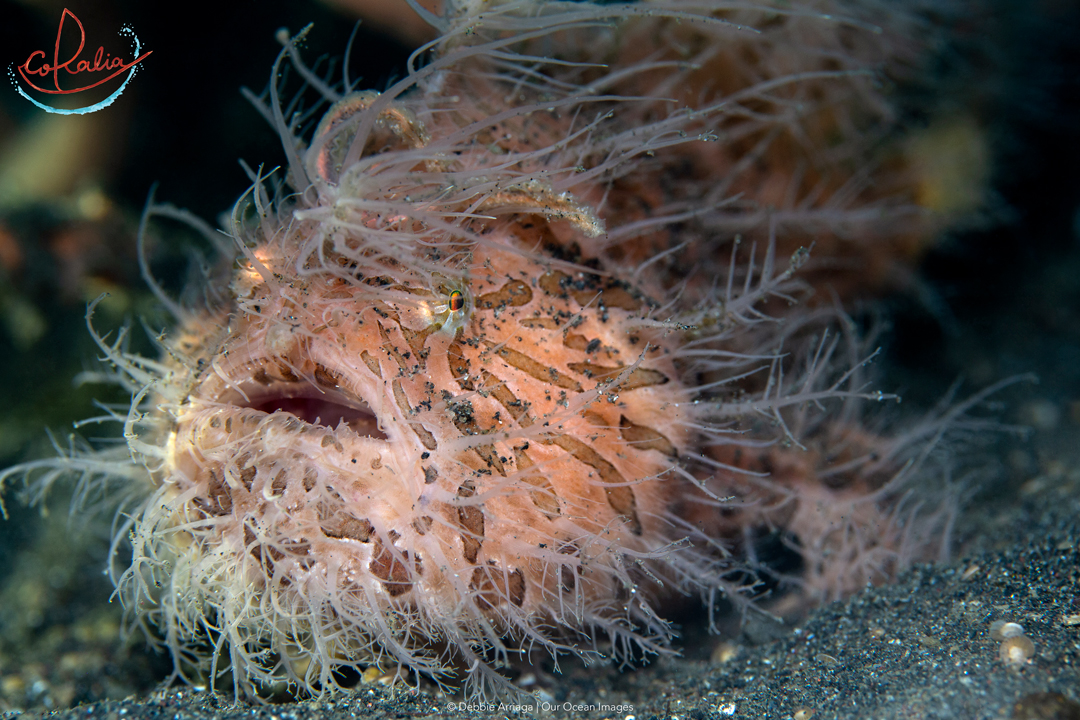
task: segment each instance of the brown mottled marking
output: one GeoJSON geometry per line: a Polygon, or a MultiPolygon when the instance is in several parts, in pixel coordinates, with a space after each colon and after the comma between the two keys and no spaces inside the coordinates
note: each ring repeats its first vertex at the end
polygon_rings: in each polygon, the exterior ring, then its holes
{"type": "Polygon", "coordinates": [[[257,468],[253,466],[249,467],[244,467],[240,473],[240,478],[241,482],[249,491],[257,474],[257,468]]]}
{"type": "Polygon", "coordinates": [[[562,298],[573,297],[581,306],[587,306],[596,301],[608,308],[619,308],[632,311],[638,309],[641,304],[620,282],[609,279],[604,287],[600,287],[593,280],[588,283],[592,287],[582,287],[583,283],[575,284],[567,274],[557,270],[552,270],[539,278],[537,284],[548,294],[562,298]]]}
{"type": "Polygon", "coordinates": [[[665,435],[650,427],[633,423],[624,416],[620,416],[620,432],[623,439],[637,448],[643,450],[656,450],[671,457],[677,457],[678,451],[665,435]]]}
{"type": "Polygon", "coordinates": [[[528,492],[535,506],[542,511],[548,519],[553,519],[562,513],[556,494],[547,477],[538,471],[532,472],[526,472],[535,465],[522,448],[515,447],[514,452],[518,471],[524,473],[522,480],[532,485],[535,489],[528,492]]]}
{"type": "MultiPolygon", "coordinates": [[[[452,403],[449,405],[452,420],[459,431],[466,436],[475,436],[485,434],[476,422],[472,410],[471,403],[452,403]],[[467,412],[463,408],[468,408],[467,412]]],[[[493,467],[501,475],[505,477],[505,469],[492,444],[474,446],[472,449],[488,467],[493,467]]]]}
{"type": "Polygon", "coordinates": [[[316,365],[314,372],[314,379],[318,385],[331,389],[335,389],[339,388],[341,375],[328,369],[321,365],[316,365]]]}
{"type": "Polygon", "coordinates": [[[406,361],[403,356],[390,340],[386,330],[381,323],[377,323],[378,328],[383,342],[381,346],[395,361],[403,371],[406,369],[406,361]]]}
{"type": "Polygon", "coordinates": [[[243,527],[244,541],[244,546],[248,551],[251,556],[265,568],[267,572],[272,573],[274,568],[274,555],[277,560],[284,554],[270,547],[268,552],[264,552],[264,545],[259,541],[258,537],[248,524],[245,523],[243,527]]]}
{"type": "MultiPolygon", "coordinates": [[[[371,573],[382,580],[384,588],[393,598],[410,591],[413,585],[414,569],[416,575],[423,574],[419,556],[412,560],[413,569],[404,563],[380,539],[376,537],[373,555],[368,567],[371,573]]],[[[400,555],[406,563],[410,561],[410,553],[406,550],[401,550],[400,555]]],[[[398,533],[391,530],[391,543],[398,533]]]]}
{"type": "Polygon", "coordinates": [[[292,368],[280,360],[277,364],[277,369],[281,380],[294,383],[302,381],[300,377],[296,375],[292,368]]]}
{"type": "MultiPolygon", "coordinates": [[[[414,415],[404,391],[400,378],[395,378],[392,383],[392,388],[395,400],[404,417],[409,417],[414,415]]],[[[415,421],[410,421],[407,424],[418,437],[425,448],[429,450],[434,450],[438,446],[435,437],[425,428],[419,423],[415,421]]]]}
{"type": "Polygon", "coordinates": [[[371,523],[367,519],[357,518],[343,511],[321,522],[321,529],[326,538],[349,539],[365,543],[369,541],[374,529],[371,523]]]}
{"type": "Polygon", "coordinates": [[[425,367],[425,360],[423,352],[428,337],[439,329],[434,323],[421,330],[417,331],[413,331],[402,325],[400,329],[414,356],[421,367],[425,367]]]}
{"type": "Polygon", "coordinates": [[[546,317],[531,317],[518,320],[519,324],[527,328],[532,329],[540,328],[541,329],[557,329],[560,325],[557,319],[546,317]]]}
{"type": "Polygon", "coordinates": [[[633,534],[641,536],[643,529],[636,511],[636,499],[631,488],[624,484],[626,480],[613,465],[586,443],[567,435],[560,435],[551,441],[571,454],[575,459],[594,468],[600,476],[610,506],[626,519],[633,534]]]}
{"type": "Polygon", "coordinates": [[[438,477],[438,473],[436,468],[428,466],[424,468],[425,484],[432,484],[436,482],[438,477]]]}
{"type": "Polygon", "coordinates": [[[328,434],[323,436],[320,446],[324,448],[337,443],[336,438],[332,434],[328,434]]]}
{"type": "Polygon", "coordinates": [[[597,412],[591,410],[587,410],[582,413],[583,418],[593,425],[599,427],[610,427],[610,422],[597,412]]]}
{"type": "Polygon", "coordinates": [[[589,344],[589,340],[584,335],[573,333],[569,333],[563,337],[563,345],[568,348],[585,352],[589,344]]]}
{"type": "Polygon", "coordinates": [[[392,388],[395,400],[404,417],[410,417],[414,414],[403,388],[400,378],[395,378],[392,382],[392,388]]]}
{"type": "Polygon", "coordinates": [[[562,388],[578,392],[582,391],[582,386],[576,381],[522,353],[506,347],[498,349],[497,354],[509,365],[545,383],[550,383],[562,388]]]}
{"type": "Polygon", "coordinates": [[[417,422],[412,422],[408,425],[418,437],[424,447],[428,450],[435,450],[437,447],[437,442],[433,434],[420,424],[417,422]]]}
{"type": "Polygon", "coordinates": [[[519,607],[523,604],[525,598],[526,586],[523,572],[519,568],[507,574],[492,563],[486,566],[475,568],[470,583],[470,589],[477,593],[475,601],[481,609],[486,610],[494,609],[498,604],[508,601],[519,607]]]}
{"type": "Polygon", "coordinates": [[[473,449],[485,463],[489,467],[493,467],[501,476],[506,477],[505,469],[493,445],[483,445],[477,446],[473,449]]]}
{"type": "MultiPolygon", "coordinates": [[[[480,508],[474,505],[458,505],[458,519],[461,527],[468,532],[460,534],[463,544],[463,554],[468,562],[475,563],[484,537],[484,516],[480,508]]],[[[475,496],[475,489],[472,480],[466,480],[459,488],[457,496],[463,499],[475,496]]]]}
{"type": "MultiPolygon", "coordinates": [[[[652,369],[638,367],[634,369],[624,381],[618,386],[620,390],[624,391],[668,383],[670,379],[662,373],[652,369]]],[[[570,369],[587,377],[599,380],[606,379],[614,379],[625,370],[626,366],[606,366],[598,365],[588,362],[566,364],[570,369]]]]}
{"type": "Polygon", "coordinates": [[[605,307],[612,308],[619,308],[631,311],[637,310],[641,305],[640,301],[636,298],[622,286],[616,284],[612,284],[605,288],[601,294],[601,302],[605,307]]]}
{"type": "Polygon", "coordinates": [[[210,470],[209,473],[207,496],[215,503],[217,507],[208,507],[207,510],[212,514],[219,515],[231,512],[232,508],[232,498],[228,488],[222,481],[218,475],[214,470],[210,470]]]}
{"type": "Polygon", "coordinates": [[[455,341],[449,345],[447,352],[447,358],[451,373],[460,386],[464,390],[475,390],[475,386],[470,377],[470,366],[468,360],[465,356],[463,348],[459,342],[455,341]]]}
{"type": "Polygon", "coordinates": [[[412,523],[412,526],[417,533],[422,536],[426,534],[433,524],[433,518],[426,515],[415,519],[412,523]]]}
{"type": "Polygon", "coordinates": [[[511,280],[498,290],[493,292],[484,294],[477,298],[475,305],[478,309],[500,309],[507,306],[524,306],[532,300],[532,292],[528,285],[519,280],[511,280]]]}
{"type": "Polygon", "coordinates": [[[509,412],[513,419],[524,427],[531,425],[533,421],[528,412],[529,405],[519,400],[507,386],[504,382],[488,371],[481,369],[481,376],[484,389],[488,392],[509,412]]]}
{"type": "Polygon", "coordinates": [[[372,356],[366,349],[361,354],[361,358],[371,372],[381,379],[382,378],[381,367],[377,359],[372,356]]]}
{"type": "Polygon", "coordinates": [[[267,373],[265,368],[261,367],[252,375],[252,379],[256,382],[263,385],[270,385],[274,381],[267,373]]]}
{"type": "Polygon", "coordinates": [[[553,270],[546,273],[539,278],[537,282],[538,286],[545,292],[550,295],[563,298],[568,297],[566,285],[569,281],[569,275],[557,270],[553,270]]]}
{"type": "Polygon", "coordinates": [[[271,490],[273,494],[278,495],[282,494],[287,489],[288,481],[288,477],[286,472],[280,471],[274,478],[271,483],[271,490]]]}

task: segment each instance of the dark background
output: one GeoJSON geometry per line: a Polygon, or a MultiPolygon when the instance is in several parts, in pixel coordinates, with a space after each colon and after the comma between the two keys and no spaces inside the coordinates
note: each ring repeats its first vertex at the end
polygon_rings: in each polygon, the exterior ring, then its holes
{"type": "MultiPolygon", "coordinates": [[[[888,298],[889,315],[895,325],[889,353],[901,366],[932,370],[942,380],[916,392],[927,401],[968,367],[958,356],[976,347],[994,367],[982,370],[981,382],[1029,369],[1021,359],[1002,357],[986,343],[1013,343],[1021,356],[1039,342],[1038,357],[1058,357],[1054,371],[1071,397],[1080,397],[1080,339],[1074,311],[1080,298],[1068,294],[1069,272],[1077,247],[1076,213],[1080,202],[1080,146],[1075,131],[1080,118],[1080,9],[1068,1],[1014,2],[949,3],[960,11],[949,16],[951,45],[937,50],[924,84],[911,99],[914,126],[927,105],[960,107],[974,114],[987,132],[994,157],[992,196],[986,208],[992,219],[985,227],[946,234],[922,264],[922,277],[952,317],[937,316],[911,296],[888,298]],[[1047,284],[1063,291],[1033,307],[1031,294],[1045,295],[1047,284]],[[1026,333],[1023,325],[1039,324],[1038,332],[1026,333]]],[[[278,138],[239,92],[241,85],[261,93],[280,45],[273,38],[280,27],[295,32],[308,23],[315,23],[305,47],[308,62],[322,55],[341,58],[356,18],[318,2],[151,3],[130,1],[67,3],[88,28],[88,46],[126,52],[128,46],[114,32],[128,22],[152,53],[123,96],[105,112],[77,119],[97,122],[89,169],[73,173],[69,190],[81,183],[95,183],[127,213],[137,213],[153,184],[158,183],[157,198],[190,210],[213,223],[249,183],[236,160],[273,167],[283,160],[278,138]]],[[[6,0],[0,3],[0,60],[15,66],[35,48],[50,49],[63,3],[16,3],[6,0]]],[[[381,88],[398,75],[410,49],[369,24],[359,27],[349,70],[368,87],[381,88]]],[[[9,89],[0,89],[0,150],[42,113],[9,89]]],[[[412,14],[400,0],[402,13],[412,14]]]]}
{"type": "MultiPolygon", "coordinates": [[[[210,219],[227,209],[248,183],[236,161],[276,163],[282,154],[275,135],[238,91],[242,85],[260,93],[268,83],[272,62],[281,48],[274,35],[282,26],[295,33],[311,22],[314,26],[307,44],[309,61],[323,54],[341,58],[356,19],[317,2],[273,2],[259,1],[170,3],[114,2],[66,2],[88,30],[86,57],[100,44],[108,51],[128,57],[129,43],[115,34],[124,23],[132,27],[147,50],[153,51],[122,97],[105,112],[118,137],[107,138],[111,151],[103,176],[110,195],[139,208],[153,182],[160,182],[160,196],[210,219]]],[[[0,62],[18,65],[35,49],[44,49],[50,56],[63,3],[16,4],[7,0],[0,4],[0,62]]],[[[352,73],[378,90],[403,67],[408,51],[402,44],[362,25],[354,45],[352,73]]],[[[6,87],[0,94],[8,131],[41,112],[6,87]]]]}

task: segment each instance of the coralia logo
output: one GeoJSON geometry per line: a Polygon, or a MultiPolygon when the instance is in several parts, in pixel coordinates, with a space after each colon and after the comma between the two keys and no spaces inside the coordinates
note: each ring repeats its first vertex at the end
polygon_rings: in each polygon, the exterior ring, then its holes
{"type": "Polygon", "coordinates": [[[133,41],[132,61],[128,62],[119,57],[108,55],[100,45],[91,59],[79,59],[86,42],[84,26],[73,12],[66,8],[62,12],[57,32],[51,62],[44,50],[36,50],[16,69],[24,84],[36,92],[52,95],[74,95],[100,86],[127,72],[127,76],[116,90],[99,102],[84,107],[71,109],[54,107],[30,96],[16,77],[14,70],[9,67],[9,75],[19,94],[41,109],[51,113],[74,115],[86,114],[100,110],[112,104],[126,88],[138,68],[138,64],[149,55],[151,51],[142,52],[141,43],[131,28],[125,24],[118,33],[127,36],[133,41]],[[68,59],[61,60],[61,42],[67,20],[72,21],[78,28],[78,47],[68,59]],[[76,87],[65,88],[61,86],[61,71],[68,77],[76,77],[84,83],[76,87]],[[51,76],[51,87],[43,87],[51,76]]]}

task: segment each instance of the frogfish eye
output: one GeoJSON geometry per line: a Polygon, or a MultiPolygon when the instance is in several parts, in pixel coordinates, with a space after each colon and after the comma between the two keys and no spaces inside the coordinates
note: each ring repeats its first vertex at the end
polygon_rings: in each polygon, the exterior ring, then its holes
{"type": "Polygon", "coordinates": [[[465,305],[465,298],[463,294],[460,290],[453,290],[449,296],[449,307],[452,312],[457,312],[462,310],[465,305]]]}

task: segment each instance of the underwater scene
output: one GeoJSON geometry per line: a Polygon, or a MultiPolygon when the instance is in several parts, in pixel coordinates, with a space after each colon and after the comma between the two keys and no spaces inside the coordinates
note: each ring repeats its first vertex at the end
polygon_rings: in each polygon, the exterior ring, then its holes
{"type": "Polygon", "coordinates": [[[162,6],[118,0],[65,4],[2,0],[0,30],[10,80],[0,98],[0,706],[2,716],[221,717],[942,718],[1080,718],[1080,270],[1080,7],[1060,0],[901,0],[546,2],[527,0],[338,0],[162,6]]]}

